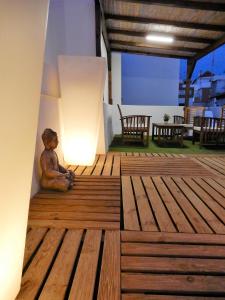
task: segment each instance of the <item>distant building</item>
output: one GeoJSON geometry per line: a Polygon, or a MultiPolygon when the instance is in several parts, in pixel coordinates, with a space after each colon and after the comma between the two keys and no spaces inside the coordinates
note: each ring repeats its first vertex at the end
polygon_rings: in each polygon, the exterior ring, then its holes
{"type": "Polygon", "coordinates": [[[225,105],[225,74],[221,75],[218,75],[213,77],[212,82],[212,89],[211,93],[210,102],[209,104],[212,106],[220,106],[225,105]]]}
{"type": "Polygon", "coordinates": [[[194,98],[193,105],[204,106],[208,106],[210,101],[211,101],[210,96],[211,98],[212,80],[212,79],[214,76],[213,72],[207,71],[198,76],[193,82],[194,88],[194,98]]]}
{"type": "MultiPolygon", "coordinates": [[[[185,96],[186,86],[186,82],[184,81],[180,81],[179,84],[179,106],[184,106],[185,102],[185,96]]],[[[190,96],[189,100],[189,104],[192,105],[194,94],[194,85],[191,84],[190,87],[189,98],[190,96]]]]}

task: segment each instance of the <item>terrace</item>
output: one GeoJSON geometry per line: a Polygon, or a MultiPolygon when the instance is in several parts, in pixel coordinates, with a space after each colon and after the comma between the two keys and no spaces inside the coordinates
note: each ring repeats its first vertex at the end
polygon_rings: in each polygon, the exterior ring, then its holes
{"type": "Polygon", "coordinates": [[[29,213],[28,229],[24,261],[24,270],[20,292],[17,299],[156,299],[223,299],[225,294],[224,275],[225,253],[224,249],[225,239],[225,155],[217,156],[210,155],[192,156],[166,154],[113,153],[97,156],[94,165],[90,167],[80,166],[68,166],[77,174],[73,190],[63,194],[41,190],[31,201],[29,213]]]}
{"type": "MultiPolygon", "coordinates": [[[[2,241],[0,251],[0,280],[1,286],[0,299],[9,300],[14,299],[29,300],[33,299],[120,300],[156,300],[225,299],[225,151],[223,146],[218,149],[192,146],[190,140],[185,141],[185,147],[159,147],[150,139],[149,147],[120,143],[121,126],[117,106],[122,104],[121,85],[121,53],[137,54],[172,59],[172,63],[166,62],[169,71],[178,70],[178,59],[187,59],[185,94],[185,110],[190,111],[189,105],[191,77],[198,60],[225,43],[225,5],[223,0],[153,1],[120,0],[36,1],[21,0],[17,2],[0,4],[0,20],[3,20],[2,63],[3,82],[2,89],[5,100],[0,119],[4,144],[2,155],[2,185],[0,206],[2,226],[1,233],[2,241]],[[52,128],[58,132],[60,142],[57,151],[58,157],[65,167],[76,174],[73,188],[64,193],[40,188],[40,171],[39,160],[42,149],[41,134],[45,128],[52,128]],[[145,36],[149,33],[162,37],[174,37],[173,45],[146,42],[145,36]]],[[[160,123],[165,111],[171,115],[187,116],[179,105],[161,106],[156,105],[122,105],[122,112],[126,115],[141,114],[152,115],[149,133],[152,133],[152,123],[160,123]]],[[[224,130],[223,125],[218,125],[215,129],[224,130]]]]}

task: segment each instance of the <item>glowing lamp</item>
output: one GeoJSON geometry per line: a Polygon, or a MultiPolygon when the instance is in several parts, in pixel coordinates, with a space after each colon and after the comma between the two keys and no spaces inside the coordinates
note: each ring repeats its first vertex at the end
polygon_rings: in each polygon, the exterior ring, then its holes
{"type": "Polygon", "coordinates": [[[106,63],[104,58],[94,57],[60,56],[59,59],[59,76],[61,92],[61,104],[62,138],[62,146],[65,160],[68,164],[79,165],[92,165],[95,159],[101,118],[100,118],[103,108],[103,96],[106,71],[106,63]]]}
{"type": "Polygon", "coordinates": [[[146,36],[146,40],[154,42],[165,43],[172,43],[174,42],[174,38],[171,36],[169,36],[157,35],[150,34],[146,36]]]}

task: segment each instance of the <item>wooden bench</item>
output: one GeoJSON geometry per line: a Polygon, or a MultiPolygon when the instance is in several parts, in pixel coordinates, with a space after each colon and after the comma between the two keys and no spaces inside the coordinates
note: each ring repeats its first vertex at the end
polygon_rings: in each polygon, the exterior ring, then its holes
{"type": "Polygon", "coordinates": [[[119,110],[121,123],[122,131],[122,141],[124,142],[125,139],[131,141],[140,141],[147,146],[149,145],[149,138],[150,120],[151,116],[143,115],[133,115],[123,116],[122,113],[120,106],[117,104],[119,110]],[[146,137],[146,143],[145,140],[145,135],[146,137]]]}

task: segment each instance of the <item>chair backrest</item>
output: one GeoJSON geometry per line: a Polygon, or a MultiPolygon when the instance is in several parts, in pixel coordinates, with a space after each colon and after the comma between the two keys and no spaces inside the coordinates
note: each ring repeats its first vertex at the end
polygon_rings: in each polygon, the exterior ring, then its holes
{"type": "Polygon", "coordinates": [[[121,120],[123,116],[122,113],[121,109],[118,103],[117,105],[120,115],[121,120]]]}
{"type": "Polygon", "coordinates": [[[193,124],[194,122],[194,117],[198,116],[202,117],[204,116],[205,108],[206,107],[196,106],[193,106],[189,107],[185,107],[184,113],[185,123],[189,124],[193,124]]]}
{"type": "Polygon", "coordinates": [[[179,116],[175,115],[173,116],[174,120],[174,124],[184,124],[185,120],[183,116],[179,116]]]}

